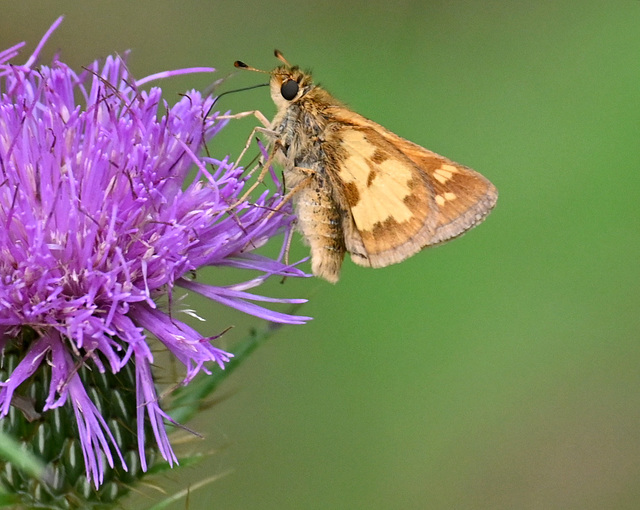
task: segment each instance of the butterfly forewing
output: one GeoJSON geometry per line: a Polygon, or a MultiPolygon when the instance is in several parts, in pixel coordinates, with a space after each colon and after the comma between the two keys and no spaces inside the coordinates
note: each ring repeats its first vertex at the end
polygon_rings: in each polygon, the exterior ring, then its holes
{"type": "Polygon", "coordinates": [[[334,192],[348,213],[343,222],[346,245],[354,261],[365,266],[382,267],[402,260],[420,250],[426,238],[436,229],[437,223],[436,205],[433,193],[419,168],[403,153],[380,137],[378,133],[368,125],[342,126],[336,134],[341,139],[340,150],[341,154],[337,159],[337,165],[328,167],[327,171],[334,184],[334,192]],[[351,221],[354,228],[348,228],[351,221]]]}
{"type": "Polygon", "coordinates": [[[345,108],[336,108],[331,111],[343,126],[337,132],[344,154],[338,159],[336,176],[331,176],[335,183],[335,191],[343,192],[356,232],[344,228],[347,247],[356,262],[365,266],[381,267],[404,260],[426,246],[436,244],[459,235],[480,221],[493,207],[497,196],[492,185],[479,174],[393,134],[381,126],[345,108]],[[351,249],[351,245],[364,249],[364,253],[351,249]]]}

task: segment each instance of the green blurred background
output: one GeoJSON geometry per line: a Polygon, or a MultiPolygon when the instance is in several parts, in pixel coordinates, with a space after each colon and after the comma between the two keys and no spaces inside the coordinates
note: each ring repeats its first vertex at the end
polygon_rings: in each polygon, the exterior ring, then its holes
{"type": "MultiPolygon", "coordinates": [[[[461,239],[385,269],[367,270],[346,261],[341,281],[335,286],[316,280],[273,282],[264,293],[311,298],[301,312],[316,318],[306,326],[283,328],[223,385],[219,403],[190,425],[207,438],[186,448],[216,451],[208,462],[155,481],[169,493],[212,474],[224,477],[191,495],[187,508],[252,509],[628,509],[640,508],[640,318],[640,214],[640,1],[351,1],[228,2],[4,2],[0,19],[0,48],[26,39],[30,51],[59,13],[67,17],[43,52],[45,62],[60,48],[64,60],[78,68],[96,58],[131,48],[130,68],[137,77],[176,67],[214,65],[226,76],[236,58],[268,70],[277,64],[271,50],[280,48],[290,61],[312,69],[318,81],[357,111],[405,137],[474,168],[491,178],[501,192],[497,207],[487,222],[461,239]]],[[[235,323],[224,339],[229,348],[259,322],[195,298],[192,304],[208,321],[198,329],[212,335],[235,323]]],[[[274,110],[265,88],[226,96],[220,108],[274,110]]],[[[240,121],[214,144],[214,151],[237,154],[255,121],[240,121]]],[[[212,77],[191,76],[162,83],[171,98],[189,87],[206,88],[212,77]]],[[[225,90],[261,82],[260,75],[241,72],[222,86],[225,90]]],[[[307,251],[296,238],[293,256],[303,257],[307,251]]],[[[146,506],[149,500],[134,496],[127,505],[146,506]]],[[[203,276],[216,282],[215,270],[203,276]]]]}

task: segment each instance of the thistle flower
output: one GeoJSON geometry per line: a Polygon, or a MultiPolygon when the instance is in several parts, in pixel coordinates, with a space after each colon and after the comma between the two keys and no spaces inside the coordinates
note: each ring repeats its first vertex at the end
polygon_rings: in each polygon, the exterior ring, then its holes
{"type": "Polygon", "coordinates": [[[152,354],[146,335],[154,335],[186,368],[185,384],[212,362],[223,368],[232,356],[177,318],[174,310],[162,310],[158,303],[179,286],[246,313],[271,321],[298,325],[309,319],[265,309],[258,302],[298,303],[303,300],[267,298],[248,292],[272,276],[307,276],[293,266],[254,252],[276,234],[291,233],[291,214],[269,214],[282,198],[282,190],[265,191],[254,204],[245,203],[231,210],[246,184],[242,169],[226,158],[201,157],[204,144],[226,125],[217,113],[209,114],[214,100],[193,90],[169,107],[158,87],[143,92],[139,87],[150,80],[191,72],[212,72],[207,68],[172,71],[135,81],[120,57],[108,57],[102,66],[95,62],[78,75],[57,58],[51,66],[33,67],[39,50],[62,19],[57,20],[25,65],[8,64],[18,53],[21,44],[0,53],[0,349],[20,354],[0,386],[0,416],[7,416],[22,384],[48,365],[51,371],[44,406],[35,413],[50,411],[71,402],[83,452],[86,474],[97,488],[104,480],[106,465],[129,469],[112,428],[81,380],[82,372],[116,373],[134,367],[139,464],[146,471],[145,443],[150,430],[161,454],[171,465],[177,461],[167,438],[165,422],[172,419],[161,409],[151,373],[152,354]],[[190,279],[195,269],[208,265],[239,268],[253,275],[237,285],[213,286],[190,279]],[[196,166],[196,176],[188,180],[188,172],[196,166]]]}

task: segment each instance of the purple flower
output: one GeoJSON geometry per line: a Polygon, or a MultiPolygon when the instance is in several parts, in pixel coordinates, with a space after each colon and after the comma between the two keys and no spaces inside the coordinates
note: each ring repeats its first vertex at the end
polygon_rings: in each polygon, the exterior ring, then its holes
{"type": "MultiPolygon", "coordinates": [[[[94,370],[117,372],[133,359],[136,375],[138,444],[142,465],[146,470],[144,427],[146,413],[160,451],[170,465],[177,461],[164,430],[168,417],[160,407],[151,374],[153,356],[147,342],[147,332],[157,337],[186,368],[185,384],[212,361],[222,368],[232,355],[220,349],[176,317],[175,309],[161,310],[158,299],[170,297],[176,285],[265,320],[300,325],[309,318],[268,310],[257,302],[299,303],[304,300],[267,298],[248,292],[271,276],[307,276],[294,266],[253,252],[280,233],[291,234],[291,214],[269,214],[282,198],[282,190],[265,191],[254,204],[245,203],[231,210],[245,187],[243,171],[226,158],[201,157],[204,145],[229,122],[208,113],[214,100],[192,90],[171,107],[162,98],[159,87],[142,92],[138,86],[153,79],[191,72],[211,72],[210,67],[173,71],[135,81],[120,58],[108,57],[102,67],[96,62],[78,75],[57,59],[48,67],[33,67],[41,46],[62,19],[57,20],[24,66],[7,63],[17,55],[21,44],[0,53],[0,347],[5,348],[27,327],[36,332],[36,339],[26,346],[22,361],[0,387],[0,417],[8,413],[14,391],[45,362],[53,369],[44,411],[72,402],[82,443],[87,474],[98,488],[104,477],[105,462],[114,467],[114,458],[126,469],[125,461],[107,424],[85,390],[77,372],[81,365],[90,364],[94,370]],[[252,275],[237,285],[214,286],[192,280],[192,271],[207,265],[236,267],[252,275]],[[187,177],[195,165],[195,177],[187,177]]],[[[287,203],[280,211],[291,212],[287,203]]]]}

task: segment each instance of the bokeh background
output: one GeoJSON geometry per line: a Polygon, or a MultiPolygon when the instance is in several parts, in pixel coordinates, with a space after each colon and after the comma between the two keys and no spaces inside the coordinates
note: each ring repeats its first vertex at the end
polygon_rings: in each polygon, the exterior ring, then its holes
{"type": "MultiPolygon", "coordinates": [[[[640,507],[640,95],[640,2],[580,0],[507,1],[249,1],[236,2],[69,2],[3,2],[0,18],[0,48],[26,39],[30,51],[58,15],[67,15],[43,53],[45,63],[59,49],[65,61],[79,68],[96,58],[131,49],[130,68],[136,76],[179,67],[213,64],[225,77],[237,58],[267,70],[276,65],[272,50],[279,47],[290,61],[312,69],[318,81],[357,111],[409,139],[481,171],[498,186],[501,198],[487,222],[461,239],[385,269],[367,270],[347,262],[338,286],[315,280],[272,282],[264,292],[311,299],[300,312],[315,318],[309,325],[282,329],[225,382],[213,407],[189,425],[206,437],[189,447],[214,453],[206,463],[154,480],[169,493],[217,473],[221,477],[171,508],[276,509],[635,509],[640,507]]],[[[230,348],[260,322],[193,298],[193,307],[208,320],[198,328],[209,335],[235,324],[223,341],[230,348]]],[[[269,116],[275,111],[264,88],[225,96],[219,107],[236,111],[259,108],[269,116]]],[[[212,146],[217,153],[238,154],[255,121],[238,121],[212,146]]],[[[162,83],[170,98],[191,87],[206,88],[211,76],[191,76],[162,83]]],[[[223,84],[221,90],[259,83],[263,76],[241,72],[223,84]]],[[[126,504],[141,508],[153,501],[134,495],[126,504]]],[[[292,255],[300,258],[307,252],[297,238],[292,255]]],[[[215,271],[201,277],[217,282],[215,271]]]]}

